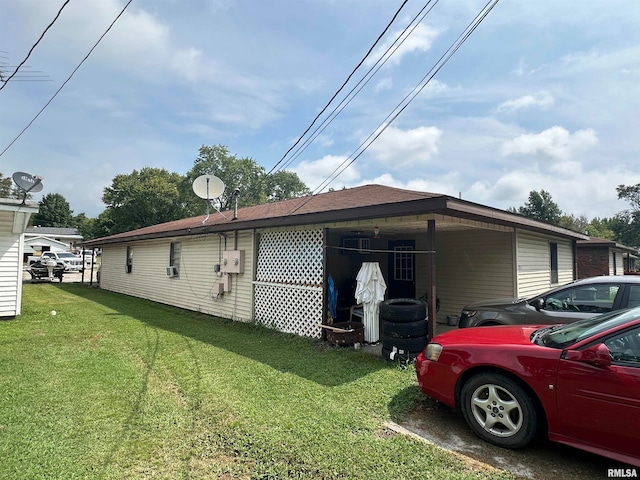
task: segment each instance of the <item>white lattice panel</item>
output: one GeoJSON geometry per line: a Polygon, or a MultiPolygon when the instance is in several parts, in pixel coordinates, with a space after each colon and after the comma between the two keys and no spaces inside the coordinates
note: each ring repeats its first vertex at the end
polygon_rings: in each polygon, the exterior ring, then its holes
{"type": "Polygon", "coordinates": [[[313,286],[321,286],[323,281],[322,259],[323,255],[323,235],[322,230],[303,230],[301,231],[280,231],[263,233],[260,237],[256,277],[256,281],[313,286]]]}
{"type": "Polygon", "coordinates": [[[255,319],[259,322],[281,331],[314,338],[320,338],[323,307],[323,230],[292,231],[265,232],[261,235],[258,253],[255,289],[255,319]]]}
{"type": "Polygon", "coordinates": [[[318,326],[322,319],[323,288],[305,288],[273,284],[263,284],[255,284],[255,320],[279,331],[315,338],[320,338],[322,329],[318,326]]]}

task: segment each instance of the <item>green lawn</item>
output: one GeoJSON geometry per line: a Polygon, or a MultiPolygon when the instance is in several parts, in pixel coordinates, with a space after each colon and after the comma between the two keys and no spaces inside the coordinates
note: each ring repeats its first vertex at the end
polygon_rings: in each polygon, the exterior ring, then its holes
{"type": "Polygon", "coordinates": [[[478,470],[451,454],[384,428],[385,420],[401,420],[403,414],[422,401],[412,366],[404,368],[352,349],[330,347],[311,340],[282,334],[254,325],[228,321],[75,284],[24,284],[21,317],[0,323],[0,479],[151,478],[296,478],[399,479],[496,478],[496,471],[478,470]]]}

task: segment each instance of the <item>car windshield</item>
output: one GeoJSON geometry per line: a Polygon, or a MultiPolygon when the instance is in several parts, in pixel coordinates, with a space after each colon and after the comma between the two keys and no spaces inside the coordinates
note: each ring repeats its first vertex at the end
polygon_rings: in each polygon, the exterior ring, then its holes
{"type": "Polygon", "coordinates": [[[562,349],[568,346],[598,334],[606,330],[640,317],[640,307],[636,307],[630,309],[607,313],[571,323],[567,324],[545,327],[534,332],[531,337],[531,341],[536,344],[554,348],[562,349]]]}
{"type": "Polygon", "coordinates": [[[60,253],[57,255],[61,258],[77,258],[76,256],[71,253],[60,253]]]}

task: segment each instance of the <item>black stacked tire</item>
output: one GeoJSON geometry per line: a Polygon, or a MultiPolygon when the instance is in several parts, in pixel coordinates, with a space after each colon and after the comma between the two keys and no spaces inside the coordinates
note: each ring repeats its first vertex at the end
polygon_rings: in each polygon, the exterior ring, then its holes
{"type": "Polygon", "coordinates": [[[409,298],[401,298],[384,301],[380,305],[380,318],[382,322],[383,357],[388,360],[393,360],[398,358],[407,359],[415,358],[426,346],[428,326],[427,321],[427,305],[425,301],[409,298]]]}

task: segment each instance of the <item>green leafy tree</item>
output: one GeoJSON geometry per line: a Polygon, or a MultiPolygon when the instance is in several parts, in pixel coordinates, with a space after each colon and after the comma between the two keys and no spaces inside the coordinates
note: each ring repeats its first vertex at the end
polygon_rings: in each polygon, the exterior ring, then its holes
{"type": "Polygon", "coordinates": [[[308,195],[311,193],[307,186],[300,180],[296,173],[283,170],[265,176],[261,182],[264,186],[268,202],[275,202],[308,195]]]}
{"type": "Polygon", "coordinates": [[[555,225],[559,225],[562,216],[562,212],[557,204],[552,199],[551,195],[543,189],[539,192],[535,191],[531,191],[529,195],[528,200],[525,204],[517,209],[512,207],[508,210],[530,218],[546,222],[555,225]]]}
{"type": "Polygon", "coordinates": [[[44,196],[39,203],[39,211],[33,215],[33,225],[52,227],[74,227],[73,217],[73,213],[67,200],[61,194],[55,193],[51,193],[44,196]]]}
{"type": "Polygon", "coordinates": [[[615,240],[626,245],[636,247],[640,246],[640,184],[630,186],[620,185],[616,189],[618,193],[618,198],[628,201],[633,208],[619,213],[610,221],[610,227],[613,231],[615,240]]]}
{"type": "Polygon", "coordinates": [[[238,206],[242,207],[260,204],[270,201],[278,201],[308,194],[309,190],[295,173],[283,171],[270,175],[266,174],[264,168],[250,158],[240,158],[229,153],[227,147],[222,145],[208,146],[203,145],[200,149],[192,169],[187,173],[181,187],[181,192],[186,211],[191,215],[203,214],[206,209],[206,204],[192,192],[192,183],[197,177],[207,174],[220,178],[225,185],[225,191],[218,199],[221,210],[228,210],[234,207],[233,191],[239,189],[238,206]]]}
{"type": "Polygon", "coordinates": [[[0,172],[0,198],[11,198],[12,190],[12,180],[10,177],[6,177],[0,172]]]}
{"type": "Polygon", "coordinates": [[[576,216],[572,214],[568,215],[561,215],[558,225],[565,228],[581,233],[585,233],[589,224],[588,218],[584,215],[576,216]]]}
{"type": "Polygon", "coordinates": [[[84,213],[80,213],[74,217],[73,222],[76,227],[81,235],[83,236],[84,240],[88,240],[94,238],[94,226],[97,219],[87,217],[84,213]]]}
{"type": "MultiPolygon", "coordinates": [[[[0,172],[0,198],[5,198],[18,199],[22,200],[24,197],[24,192],[18,189],[16,185],[13,182],[11,177],[6,177],[0,172]]],[[[31,194],[27,194],[26,199],[30,200],[33,198],[31,194]]]]}
{"type": "MultiPolygon", "coordinates": [[[[135,170],[130,174],[120,174],[114,177],[111,186],[105,188],[102,200],[106,205],[109,213],[104,219],[108,219],[110,235],[183,218],[184,210],[180,199],[179,188],[182,178],[179,174],[170,172],[164,169],[145,167],[139,171],[135,170]]],[[[104,222],[103,227],[108,224],[104,222]]]]}
{"type": "Polygon", "coordinates": [[[586,232],[589,236],[594,237],[611,240],[613,240],[615,235],[613,231],[610,227],[610,220],[606,218],[600,218],[596,217],[590,221],[587,227],[586,232]]]}
{"type": "Polygon", "coordinates": [[[116,232],[115,223],[111,217],[111,209],[106,209],[98,215],[98,216],[93,222],[91,234],[91,238],[98,238],[108,236],[117,233],[122,233],[120,232],[116,232]]]}

